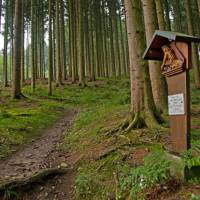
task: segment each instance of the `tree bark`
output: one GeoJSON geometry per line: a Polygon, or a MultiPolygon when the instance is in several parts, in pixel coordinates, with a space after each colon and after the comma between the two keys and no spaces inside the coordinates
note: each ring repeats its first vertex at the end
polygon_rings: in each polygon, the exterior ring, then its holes
{"type": "Polygon", "coordinates": [[[48,61],[49,59],[48,68],[48,95],[51,96],[52,94],[52,80],[53,64],[53,60],[52,45],[53,47],[52,42],[52,0],[49,0],[48,4],[49,2],[49,50],[48,54],[49,52],[48,61]]]}
{"type": "Polygon", "coordinates": [[[200,1],[199,0],[197,1],[198,5],[199,17],[200,15],[200,1]]]}
{"type": "MultiPolygon", "coordinates": [[[[161,63],[157,61],[149,61],[149,67],[150,75],[152,86],[153,95],[156,106],[158,110],[158,111],[162,112],[167,110],[167,100],[166,85],[164,76],[161,73],[161,69],[160,67],[161,63]]],[[[158,29],[158,23],[156,13],[156,9],[154,0],[142,0],[143,6],[146,35],[147,45],[148,46],[152,39],[152,37],[156,29],[158,29]]]]}
{"type": "MultiPolygon", "coordinates": [[[[22,19],[21,28],[22,29],[21,32],[21,44],[22,42],[21,47],[21,86],[23,86],[25,80],[24,73],[24,15],[22,15],[22,19]]],[[[24,3],[22,3],[22,13],[24,13],[24,3]]]]}
{"type": "Polygon", "coordinates": [[[174,18],[175,27],[175,31],[180,32],[184,31],[182,30],[181,19],[181,15],[180,4],[180,0],[175,0],[173,4],[174,18]]]}
{"type": "Polygon", "coordinates": [[[82,17],[83,17],[81,12],[82,10],[82,0],[78,0],[77,3],[77,20],[78,18],[77,27],[77,43],[78,57],[78,61],[79,77],[79,83],[83,88],[85,85],[85,74],[84,57],[84,42],[83,37],[84,39],[83,26],[83,21],[82,17]]]}
{"type": "Polygon", "coordinates": [[[31,85],[33,93],[35,90],[36,75],[36,71],[35,54],[35,22],[36,24],[35,19],[35,8],[36,10],[35,0],[31,0],[31,85]]]}
{"type": "Polygon", "coordinates": [[[147,62],[144,62],[142,56],[144,52],[145,48],[144,26],[141,5],[140,0],[125,0],[126,18],[128,35],[129,53],[130,68],[131,90],[131,111],[134,115],[134,119],[129,124],[128,130],[134,127],[142,127],[145,123],[148,127],[157,124],[154,114],[155,110],[155,106],[153,98],[150,79],[148,67],[147,62]]]}
{"type": "Polygon", "coordinates": [[[13,72],[13,80],[12,97],[15,98],[19,98],[22,96],[21,91],[21,86],[20,82],[21,78],[21,45],[22,43],[21,38],[21,34],[22,14],[22,0],[16,0],[15,3],[15,7],[14,26],[14,53],[13,72]]]}
{"type": "Polygon", "coordinates": [[[56,82],[57,86],[63,85],[62,84],[62,77],[61,60],[61,56],[60,58],[61,54],[60,41],[60,0],[56,0],[56,70],[57,68],[56,73],[56,82]]]}
{"type": "Polygon", "coordinates": [[[170,31],[171,31],[171,25],[169,13],[170,13],[169,9],[169,5],[168,0],[163,0],[164,2],[165,17],[166,27],[167,30],[170,31]]]}
{"type": "MultiPolygon", "coordinates": [[[[194,44],[192,44],[192,62],[194,70],[194,74],[195,84],[196,88],[200,88],[200,77],[199,64],[198,55],[197,46],[194,44]]],[[[188,32],[190,35],[194,35],[194,29],[192,19],[191,4],[190,0],[185,0],[185,5],[187,18],[188,24],[188,32]]]]}
{"type": "Polygon", "coordinates": [[[61,7],[60,12],[61,10],[60,15],[60,31],[61,45],[60,43],[61,47],[61,58],[62,74],[62,79],[65,80],[67,79],[66,63],[66,52],[65,37],[65,26],[64,15],[65,11],[64,8],[64,4],[63,0],[60,0],[60,5],[61,7]]]}
{"type": "Polygon", "coordinates": [[[8,44],[8,31],[9,15],[8,17],[9,6],[8,1],[5,1],[5,18],[4,33],[4,43],[3,58],[3,81],[4,87],[8,87],[8,56],[7,52],[8,44]]]}
{"type": "Polygon", "coordinates": [[[157,15],[159,27],[159,30],[166,30],[166,25],[164,17],[164,12],[163,5],[161,0],[155,0],[156,4],[157,15]]]}

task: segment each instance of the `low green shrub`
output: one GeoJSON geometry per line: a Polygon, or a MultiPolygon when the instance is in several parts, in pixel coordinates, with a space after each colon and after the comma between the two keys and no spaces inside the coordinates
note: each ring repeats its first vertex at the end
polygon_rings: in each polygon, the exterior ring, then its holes
{"type": "Polygon", "coordinates": [[[128,175],[123,176],[120,181],[122,192],[127,192],[128,187],[130,191],[128,192],[130,197],[133,199],[137,199],[137,194],[143,190],[143,189],[154,186],[155,184],[160,183],[168,179],[169,177],[169,170],[170,162],[166,160],[162,153],[161,152],[157,152],[145,158],[143,167],[142,165],[136,168],[133,168],[128,175]]]}

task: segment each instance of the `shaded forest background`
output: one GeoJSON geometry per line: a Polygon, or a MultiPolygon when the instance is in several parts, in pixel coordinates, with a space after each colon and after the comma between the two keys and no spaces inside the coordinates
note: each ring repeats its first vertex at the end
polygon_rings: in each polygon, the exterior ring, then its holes
{"type": "MultiPolygon", "coordinates": [[[[64,82],[69,81],[73,84],[77,83],[83,87],[87,86],[87,82],[94,81],[99,78],[120,77],[124,76],[130,77],[131,95],[130,112],[132,113],[130,118],[122,127],[128,131],[134,128],[149,127],[156,126],[164,121],[160,115],[167,113],[167,94],[166,81],[164,77],[161,73],[160,62],[154,61],[147,62],[143,60],[142,56],[154,33],[157,29],[184,33],[195,36],[200,36],[200,31],[199,22],[200,16],[199,1],[195,0],[190,1],[188,0],[128,0],[124,1],[120,0],[98,0],[100,1],[88,0],[84,1],[80,0],[75,1],[53,0],[44,1],[34,0],[18,0],[14,1],[10,0],[0,1],[0,13],[3,17],[0,23],[3,23],[2,33],[4,37],[4,47],[1,59],[3,63],[1,66],[1,78],[3,87],[11,86],[12,99],[19,99],[23,97],[22,89],[25,84],[30,84],[33,94],[37,87],[37,81],[43,81],[49,84],[47,93],[50,97],[53,93],[53,87],[63,86],[64,82]]],[[[192,43],[192,62],[195,87],[200,89],[200,78],[198,45],[192,43]]]]}
{"type": "MultiPolygon", "coordinates": [[[[0,190],[0,195],[18,198],[28,196],[28,200],[35,199],[41,194],[44,198],[54,199],[55,189],[61,194],[67,195],[65,186],[69,184],[68,178],[72,178],[75,199],[164,199],[167,195],[174,199],[196,199],[199,192],[199,179],[193,179],[188,183],[183,183],[177,180],[169,174],[170,163],[165,156],[170,150],[171,144],[167,112],[167,89],[165,77],[161,73],[161,62],[153,61],[143,61],[143,53],[150,42],[155,30],[179,32],[200,37],[200,0],[0,0],[0,31],[4,41],[0,55],[0,157],[5,159],[1,162],[0,179],[0,185],[6,181],[15,180],[20,177],[30,175],[47,168],[57,167],[63,164],[72,170],[67,175],[51,185],[51,180],[46,180],[43,186],[39,184],[32,190],[0,190]],[[51,148],[46,153],[43,144],[51,148]],[[32,161],[39,157],[42,158],[32,165],[32,161]],[[52,138],[56,139],[55,144],[51,146],[52,138]],[[62,120],[69,117],[74,122],[62,120]],[[55,137],[48,136],[49,132],[53,132],[55,137]],[[23,151],[15,153],[21,146],[23,151]],[[47,139],[41,143],[41,136],[47,139]],[[54,124],[53,130],[47,126],[54,124]],[[60,140],[56,131],[60,131],[60,140]],[[59,119],[64,122],[59,124],[59,119]],[[35,145],[40,148],[35,150],[35,145]],[[8,155],[12,155],[11,161],[8,155]]],[[[192,45],[191,96],[191,142],[192,148],[183,155],[184,166],[194,167],[199,166],[200,139],[199,135],[200,125],[200,96],[199,47],[196,43],[192,45]]]]}
{"type": "MultiPolygon", "coordinates": [[[[59,85],[64,80],[69,79],[73,82],[79,81],[83,86],[85,83],[85,77],[89,80],[95,80],[96,77],[107,77],[129,75],[128,44],[125,13],[124,2],[120,0],[113,1],[109,0],[95,1],[90,0],[82,1],[53,1],[25,0],[21,2],[21,47],[16,47],[21,49],[21,71],[20,78],[22,87],[26,80],[30,80],[34,91],[35,86],[35,80],[50,77],[50,81],[55,81],[59,85]]],[[[186,33],[198,36],[200,34],[199,19],[198,0],[189,1],[185,0],[157,0],[155,1],[149,1],[151,5],[153,2],[158,6],[151,11],[155,17],[157,12],[157,18],[154,22],[154,29],[168,30],[186,33]]],[[[13,78],[14,20],[15,0],[1,0],[0,4],[1,24],[1,33],[4,38],[4,48],[1,53],[0,64],[0,79],[6,87],[13,78]]],[[[152,32],[152,28],[150,24],[148,28],[146,25],[146,32],[152,32]]],[[[149,15],[147,11],[143,10],[145,15],[149,15]]],[[[196,81],[197,87],[199,87],[199,80],[196,81]]],[[[197,58],[195,64],[199,64],[197,58]]],[[[147,4],[144,0],[142,4],[147,4]]],[[[147,35],[147,44],[149,39],[147,35]]]]}

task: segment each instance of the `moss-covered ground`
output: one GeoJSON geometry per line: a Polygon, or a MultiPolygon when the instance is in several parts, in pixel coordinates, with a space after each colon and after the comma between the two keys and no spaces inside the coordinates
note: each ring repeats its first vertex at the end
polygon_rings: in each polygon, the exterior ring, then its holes
{"type": "MultiPolygon", "coordinates": [[[[127,132],[114,131],[128,116],[130,97],[129,80],[125,78],[107,80],[103,79],[93,83],[89,83],[85,89],[77,85],[66,84],[60,88],[54,88],[53,96],[48,98],[47,91],[47,85],[39,84],[34,94],[33,94],[29,85],[22,90],[27,99],[16,101],[11,100],[9,89],[1,91],[0,104],[0,157],[2,158],[7,156],[17,149],[28,143],[42,134],[44,129],[51,124],[62,115],[65,109],[78,109],[79,113],[70,131],[66,133],[65,139],[60,146],[60,148],[82,155],[82,159],[77,164],[77,172],[75,184],[75,199],[88,200],[92,199],[96,200],[113,199],[143,199],[147,197],[150,192],[149,199],[155,199],[159,197],[151,195],[158,192],[156,187],[160,184],[161,195],[172,196],[174,192],[173,188],[179,190],[180,184],[171,184],[171,182],[176,183],[168,174],[169,163],[163,159],[163,153],[170,147],[169,132],[168,128],[163,128],[134,130],[127,132]]],[[[192,147],[198,152],[200,145],[200,100],[200,91],[192,88],[192,147]]],[[[199,180],[195,180],[177,193],[186,199],[190,199],[192,193],[199,193],[195,190],[191,190],[194,183],[196,187],[199,180]]]]}
{"type": "Polygon", "coordinates": [[[117,84],[112,86],[113,82],[109,84],[109,81],[103,81],[99,80],[98,83],[93,84],[83,89],[76,85],[66,85],[61,88],[54,88],[53,96],[48,98],[47,91],[47,85],[38,84],[34,95],[31,91],[31,87],[27,86],[23,89],[23,93],[27,98],[20,100],[12,100],[10,96],[10,88],[0,90],[0,104],[1,102],[0,111],[0,158],[4,157],[16,150],[16,148],[41,135],[43,130],[57,119],[62,116],[64,110],[73,108],[81,110],[80,114],[79,121],[74,125],[78,128],[90,124],[93,120],[97,120],[110,111],[116,108],[125,107],[129,100],[128,81],[122,82],[126,85],[120,87],[119,89],[117,84]],[[108,83],[106,87],[104,83],[108,83]]]}

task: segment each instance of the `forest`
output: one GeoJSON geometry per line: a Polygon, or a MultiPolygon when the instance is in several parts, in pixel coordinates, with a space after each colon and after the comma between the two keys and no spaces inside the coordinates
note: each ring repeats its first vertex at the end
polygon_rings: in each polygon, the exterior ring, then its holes
{"type": "Polygon", "coordinates": [[[200,200],[200,12],[200,0],[0,0],[0,200],[188,200],[200,200]],[[170,100],[174,98],[173,90],[184,95],[177,109],[176,102],[170,100]]]}

